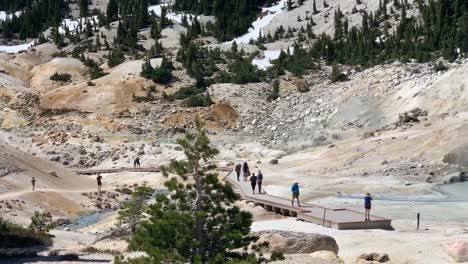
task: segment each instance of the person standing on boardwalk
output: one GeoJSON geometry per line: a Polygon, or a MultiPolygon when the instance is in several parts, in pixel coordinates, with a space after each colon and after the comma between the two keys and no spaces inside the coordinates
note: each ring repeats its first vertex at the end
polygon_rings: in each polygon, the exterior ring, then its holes
{"type": "Polygon", "coordinates": [[[299,186],[298,182],[296,182],[292,185],[291,189],[292,195],[292,206],[294,206],[294,199],[297,199],[297,203],[299,207],[301,207],[299,199],[300,192],[299,191],[299,186]]]}
{"type": "Polygon", "coordinates": [[[254,172],[250,178],[251,185],[253,194],[255,194],[255,190],[258,178],[256,177],[258,176],[255,176],[254,172]]]}
{"type": "Polygon", "coordinates": [[[262,193],[261,188],[262,187],[263,175],[261,171],[259,170],[258,174],[257,175],[258,192],[260,194],[262,193]]]}
{"type": "Polygon", "coordinates": [[[134,168],[140,168],[140,158],[141,157],[137,156],[134,161],[134,168]]]}
{"type": "Polygon", "coordinates": [[[371,204],[373,199],[370,193],[367,193],[365,197],[364,198],[365,216],[365,221],[370,221],[370,216],[371,204]]]}
{"type": "Polygon", "coordinates": [[[240,175],[242,167],[242,166],[239,162],[235,167],[235,171],[237,176],[237,180],[240,181],[240,175]]]}
{"type": "Polygon", "coordinates": [[[35,191],[35,187],[36,181],[35,177],[33,176],[31,180],[32,187],[32,191],[35,191]]]}
{"type": "Polygon", "coordinates": [[[250,170],[248,165],[247,162],[244,162],[243,165],[242,170],[244,178],[244,181],[248,181],[248,177],[250,176],[250,170]]]}
{"type": "Polygon", "coordinates": [[[102,177],[99,172],[96,179],[97,181],[98,192],[101,193],[102,181],[102,177]]]}

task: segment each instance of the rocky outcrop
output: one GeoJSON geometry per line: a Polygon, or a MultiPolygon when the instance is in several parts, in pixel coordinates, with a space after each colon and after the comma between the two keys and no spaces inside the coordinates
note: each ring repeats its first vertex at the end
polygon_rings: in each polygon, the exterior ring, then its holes
{"type": "Polygon", "coordinates": [[[306,254],[324,250],[333,252],[337,254],[339,249],[335,239],[329,236],[317,234],[310,234],[293,232],[283,231],[264,231],[255,233],[259,238],[259,243],[267,242],[269,245],[269,251],[272,252],[276,251],[285,254],[306,254]]]}
{"type": "Polygon", "coordinates": [[[466,167],[468,167],[468,145],[464,144],[459,146],[458,146],[453,149],[444,156],[443,159],[444,162],[449,164],[458,165],[466,167]]]}

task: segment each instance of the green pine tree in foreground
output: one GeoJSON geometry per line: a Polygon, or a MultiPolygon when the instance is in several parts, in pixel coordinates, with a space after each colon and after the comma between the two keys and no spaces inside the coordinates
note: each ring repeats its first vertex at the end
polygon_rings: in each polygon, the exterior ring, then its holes
{"type": "Polygon", "coordinates": [[[180,176],[184,181],[180,181],[175,176],[165,183],[171,194],[158,196],[155,203],[150,206],[148,212],[149,220],[141,225],[131,240],[129,248],[146,252],[148,256],[141,259],[125,261],[117,256],[116,263],[247,263],[258,263],[256,256],[245,251],[256,238],[249,236],[252,219],[252,214],[241,210],[232,204],[239,198],[230,186],[220,182],[217,174],[211,172],[215,167],[209,162],[219,151],[212,147],[203,124],[197,117],[194,130],[176,142],[183,148],[186,159],[178,161],[174,160],[168,166],[163,168],[164,174],[167,178],[171,174],[180,176]]]}

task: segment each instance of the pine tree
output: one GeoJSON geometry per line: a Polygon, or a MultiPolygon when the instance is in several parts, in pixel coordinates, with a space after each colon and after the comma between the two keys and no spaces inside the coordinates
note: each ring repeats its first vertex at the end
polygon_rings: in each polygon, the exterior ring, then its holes
{"type": "Polygon", "coordinates": [[[313,14],[317,14],[320,12],[317,10],[316,1],[317,0],[314,0],[313,5],[313,14]]]}
{"type": "Polygon", "coordinates": [[[148,207],[147,201],[151,196],[153,194],[154,190],[147,185],[147,182],[145,182],[140,186],[136,187],[132,194],[132,196],[130,200],[123,203],[120,210],[119,210],[117,219],[118,221],[117,226],[120,228],[126,226],[130,229],[132,233],[135,233],[136,231],[144,221],[143,215],[146,211],[148,207]]]}
{"type": "Polygon", "coordinates": [[[109,0],[109,2],[106,11],[106,22],[108,26],[111,22],[118,20],[118,1],[116,0],[109,0]]]}
{"type": "Polygon", "coordinates": [[[252,215],[232,205],[239,197],[234,192],[231,187],[220,182],[215,174],[210,172],[213,168],[210,161],[219,151],[212,147],[203,124],[197,117],[194,123],[194,129],[186,134],[185,138],[177,140],[178,144],[183,148],[186,160],[172,160],[170,165],[163,167],[164,176],[168,176],[171,172],[190,182],[179,182],[176,178],[172,178],[165,184],[171,192],[170,196],[161,195],[156,198],[156,203],[150,206],[149,215],[149,221],[140,227],[130,242],[130,249],[143,251],[150,255],[145,263],[177,262],[186,263],[256,263],[255,256],[237,250],[248,246],[254,239],[249,236],[250,226],[252,222],[252,215]]]}
{"type": "Polygon", "coordinates": [[[79,5],[80,17],[88,17],[89,15],[89,0],[79,0],[79,5]]]}
{"type": "Polygon", "coordinates": [[[114,67],[124,62],[125,61],[125,57],[123,52],[120,47],[118,47],[110,51],[108,57],[109,55],[108,63],[109,67],[114,67]]]}

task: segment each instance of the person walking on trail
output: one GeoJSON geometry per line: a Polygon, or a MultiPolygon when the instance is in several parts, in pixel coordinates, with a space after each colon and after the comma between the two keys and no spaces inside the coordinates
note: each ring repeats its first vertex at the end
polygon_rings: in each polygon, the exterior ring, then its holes
{"type": "Polygon", "coordinates": [[[254,172],[250,178],[251,185],[253,194],[255,194],[255,190],[258,179],[257,176],[255,176],[254,172]]]}
{"type": "Polygon", "coordinates": [[[98,192],[101,193],[102,181],[102,177],[99,172],[96,179],[97,181],[98,192]]]}
{"type": "Polygon", "coordinates": [[[261,188],[262,187],[263,175],[261,171],[259,170],[258,174],[257,175],[258,192],[260,194],[262,193],[261,188]]]}
{"type": "Polygon", "coordinates": [[[242,170],[244,178],[244,181],[248,181],[248,177],[250,176],[250,170],[248,165],[247,162],[244,162],[243,165],[242,170]]]}
{"type": "Polygon", "coordinates": [[[35,177],[33,176],[31,180],[32,187],[32,191],[35,191],[35,187],[36,181],[35,177]]]}
{"type": "Polygon", "coordinates": [[[365,197],[364,198],[365,216],[365,221],[370,221],[370,216],[371,204],[373,199],[370,193],[367,193],[365,197]]]}
{"type": "Polygon", "coordinates": [[[297,203],[299,207],[301,207],[299,199],[300,192],[299,191],[299,186],[298,182],[296,182],[292,185],[291,189],[292,195],[292,206],[294,206],[294,199],[297,199],[297,203]]]}
{"type": "Polygon", "coordinates": [[[240,181],[240,177],[242,166],[240,163],[235,166],[235,171],[237,176],[237,180],[240,181]]]}
{"type": "Polygon", "coordinates": [[[134,168],[140,168],[140,158],[141,157],[137,156],[134,161],[134,168]]]}

